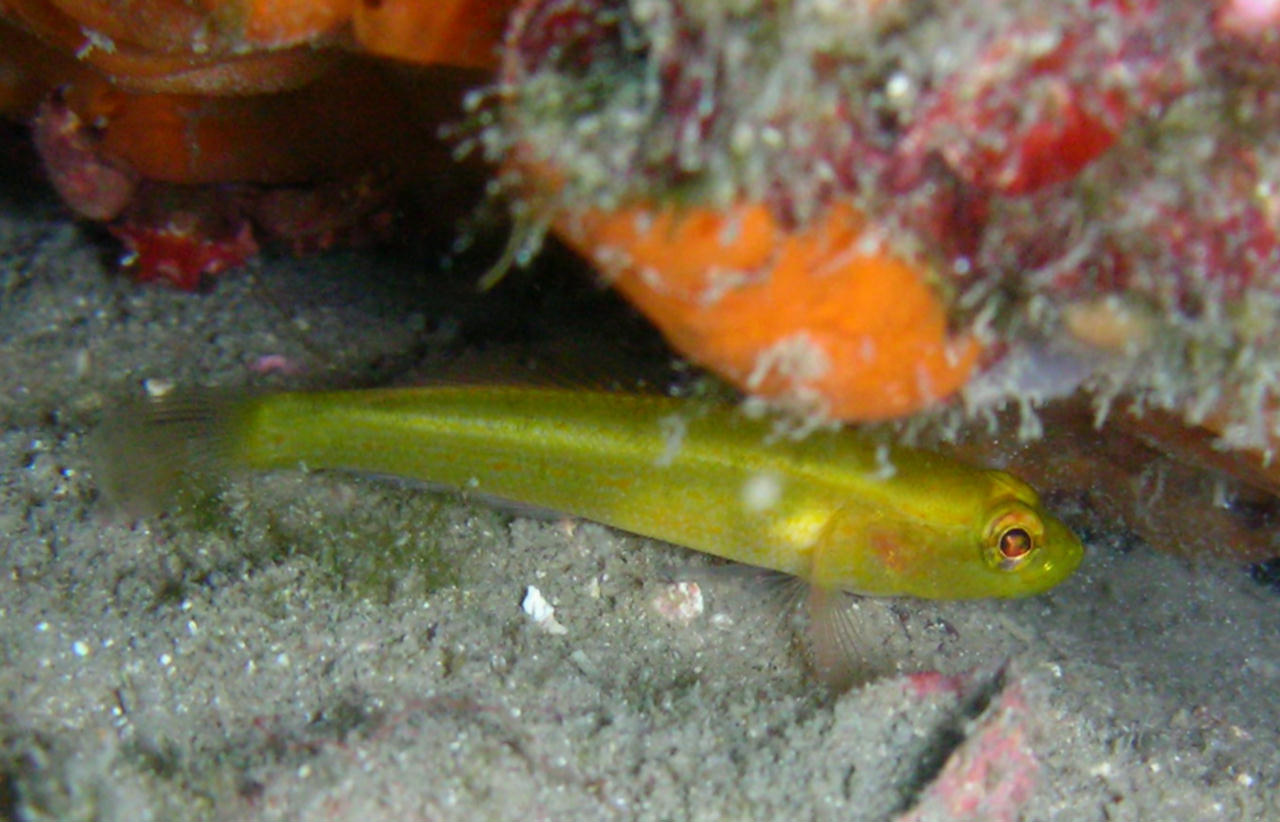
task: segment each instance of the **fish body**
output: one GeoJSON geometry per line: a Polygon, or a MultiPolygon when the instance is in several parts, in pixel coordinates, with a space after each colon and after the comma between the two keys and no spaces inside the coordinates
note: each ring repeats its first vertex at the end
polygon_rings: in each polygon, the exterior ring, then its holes
{"type": "Polygon", "coordinates": [[[793,574],[821,588],[862,594],[954,599],[1022,596],[1042,592],[1068,577],[1083,557],[1080,540],[1043,508],[1034,490],[1006,473],[974,467],[929,451],[889,446],[848,429],[818,431],[798,440],[774,435],[770,421],[750,418],[734,408],[663,396],[544,388],[460,386],[258,395],[212,403],[195,398],[162,405],[128,425],[164,429],[186,440],[180,452],[189,456],[208,447],[230,466],[253,469],[318,468],[403,476],[559,511],[743,563],[793,574]]]}

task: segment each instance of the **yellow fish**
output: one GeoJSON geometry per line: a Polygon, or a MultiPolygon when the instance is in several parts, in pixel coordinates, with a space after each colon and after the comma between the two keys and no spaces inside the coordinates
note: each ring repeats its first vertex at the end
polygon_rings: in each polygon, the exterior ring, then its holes
{"type": "Polygon", "coordinates": [[[207,462],[248,469],[318,468],[404,476],[559,511],[754,566],[790,573],[825,591],[946,599],[1025,596],[1043,592],[1067,578],[1081,562],[1084,549],[1075,534],[1043,508],[1035,491],[1007,473],[970,466],[935,453],[885,445],[849,429],[818,431],[800,439],[773,436],[770,421],[750,418],[731,407],[663,396],[542,388],[461,386],[259,395],[230,399],[198,395],[177,396],[122,415],[101,432],[104,492],[130,506],[207,462]]]}

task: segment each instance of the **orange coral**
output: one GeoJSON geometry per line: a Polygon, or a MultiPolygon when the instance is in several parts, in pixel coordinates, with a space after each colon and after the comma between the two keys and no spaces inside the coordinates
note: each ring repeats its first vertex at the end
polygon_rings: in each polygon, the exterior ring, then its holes
{"type": "Polygon", "coordinates": [[[456,170],[449,148],[437,138],[438,124],[457,118],[462,95],[492,68],[510,0],[482,3],[461,0],[433,3],[377,0],[0,0],[0,114],[28,121],[47,174],[69,207],[88,219],[108,221],[127,249],[123,258],[139,279],[163,279],[181,288],[197,288],[205,278],[245,261],[265,239],[283,241],[297,251],[386,236],[409,198],[396,199],[405,189],[464,192],[471,169],[456,170]],[[356,51],[418,64],[415,71],[356,51]]]}
{"type": "Polygon", "coordinates": [[[495,68],[498,46],[512,2],[476,2],[472,0],[374,0],[355,4],[352,16],[352,31],[356,41],[364,51],[382,56],[420,63],[431,63],[483,69],[495,68]]]}
{"type": "Polygon", "coordinates": [[[201,0],[200,4],[229,30],[235,31],[246,41],[261,47],[272,48],[314,41],[320,37],[335,31],[349,19],[358,3],[354,0],[201,0]]]}
{"type": "MultiPolygon", "coordinates": [[[[368,51],[421,63],[478,68],[491,68],[509,2],[489,3],[355,3],[351,0],[139,0],[126,4],[94,0],[0,0],[0,112],[27,118],[53,88],[62,88],[70,110],[99,132],[103,152],[149,179],[189,183],[232,181],[281,182],[331,178],[377,162],[418,165],[416,146],[430,143],[440,113],[413,101],[424,89],[405,90],[400,79],[382,67],[316,46],[352,39],[368,51]]],[[[433,84],[434,99],[458,83],[433,84]]]]}
{"type": "Polygon", "coordinates": [[[744,203],[722,212],[701,208],[632,206],[608,212],[595,210],[561,216],[555,229],[611,279],[613,285],[646,314],[686,356],[720,373],[749,393],[809,408],[840,419],[883,419],[911,413],[951,394],[964,383],[976,363],[980,347],[969,337],[949,338],[944,306],[928,283],[926,273],[880,247],[868,232],[864,216],[850,205],[837,202],[810,224],[789,230],[760,203],[744,203]]]}

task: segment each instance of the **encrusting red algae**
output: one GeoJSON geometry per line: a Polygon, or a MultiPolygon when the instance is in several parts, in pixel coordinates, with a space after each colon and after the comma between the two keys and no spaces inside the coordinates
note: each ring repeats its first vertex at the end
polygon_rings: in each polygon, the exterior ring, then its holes
{"type": "Polygon", "coordinates": [[[524,208],[583,252],[692,359],[714,367],[746,390],[841,419],[876,419],[934,406],[958,392],[970,412],[1092,388],[1101,417],[1115,404],[1171,409],[1193,424],[1209,424],[1233,446],[1272,449],[1280,314],[1280,93],[1277,18],[1236,0],[1099,0],[978,2],[704,3],[531,0],[521,5],[510,27],[496,114],[480,136],[524,208]],[[922,293],[922,322],[868,324],[867,317],[886,317],[922,293]],[[777,259],[796,247],[814,256],[810,269],[777,278],[777,259]],[[813,251],[840,212],[845,256],[813,251]],[[700,277],[689,278],[682,265],[703,260],[700,277]],[[767,249],[740,260],[742,248],[757,243],[767,249]]]}

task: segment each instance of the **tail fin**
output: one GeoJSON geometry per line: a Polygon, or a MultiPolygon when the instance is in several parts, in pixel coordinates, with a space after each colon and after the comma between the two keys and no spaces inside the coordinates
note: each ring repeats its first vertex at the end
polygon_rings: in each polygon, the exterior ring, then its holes
{"type": "Polygon", "coordinates": [[[215,491],[226,473],[236,425],[243,417],[243,401],[229,395],[200,391],[185,391],[150,400],[127,402],[111,410],[89,440],[89,449],[99,490],[108,504],[130,517],[141,517],[197,502],[215,491]]]}

